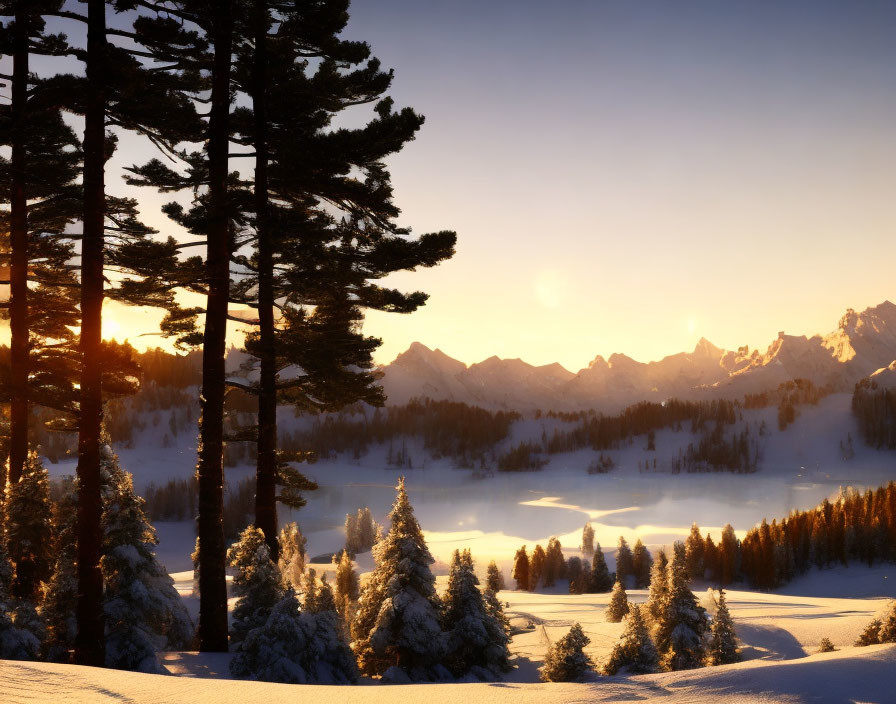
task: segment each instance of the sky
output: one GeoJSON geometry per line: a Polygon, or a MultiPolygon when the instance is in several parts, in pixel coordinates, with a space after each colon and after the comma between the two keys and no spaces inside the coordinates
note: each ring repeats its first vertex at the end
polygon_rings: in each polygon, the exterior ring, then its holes
{"type": "MultiPolygon", "coordinates": [[[[419,233],[450,228],[458,232],[457,256],[438,267],[391,277],[389,284],[430,293],[428,306],[409,316],[370,313],[365,330],[384,339],[376,360],[386,363],[416,340],[471,364],[493,355],[580,369],[596,356],[621,351],[643,362],[691,348],[704,336],[720,347],[766,347],[781,330],[800,335],[831,331],[847,307],[861,309],[896,297],[892,263],[896,254],[896,4],[889,2],[764,1],[742,2],[558,0],[549,3],[524,0],[353,0],[346,36],[370,42],[374,54],[395,71],[392,97],[427,116],[419,137],[389,162],[402,221],[419,233]]],[[[152,330],[152,312],[110,310],[108,331],[143,347],[157,338],[135,336],[152,330]]],[[[167,198],[140,191],[144,219],[160,228],[169,227],[157,208],[167,198]]],[[[150,155],[147,145],[126,140],[116,160],[138,162],[150,155]]]]}

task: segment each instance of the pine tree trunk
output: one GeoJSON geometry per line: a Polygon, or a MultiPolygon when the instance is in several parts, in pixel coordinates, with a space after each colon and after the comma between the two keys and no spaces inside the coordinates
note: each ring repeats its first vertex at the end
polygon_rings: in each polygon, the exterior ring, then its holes
{"type": "Polygon", "coordinates": [[[16,4],[15,33],[13,40],[13,76],[11,100],[12,124],[11,165],[12,179],[10,201],[10,339],[11,368],[10,373],[10,432],[8,482],[13,485],[21,476],[28,451],[28,419],[29,413],[28,390],[29,358],[28,319],[28,233],[26,179],[25,129],[28,93],[29,53],[28,30],[28,14],[25,8],[26,3],[22,0],[16,4]]]}
{"type": "Polygon", "coordinates": [[[224,652],[228,651],[227,598],[225,576],[226,549],[223,530],[223,430],[226,336],[230,278],[231,237],[228,210],[229,93],[233,24],[231,0],[217,0],[214,4],[213,26],[214,58],[208,145],[209,175],[209,213],[206,266],[208,289],[203,348],[201,408],[198,467],[199,492],[198,510],[200,614],[199,625],[200,650],[204,652],[224,652]]]}
{"type": "Polygon", "coordinates": [[[260,381],[259,385],[255,525],[263,531],[273,560],[277,561],[279,554],[276,496],[277,476],[277,424],[276,355],[274,319],[273,248],[268,229],[268,136],[265,105],[266,69],[267,57],[266,46],[268,26],[266,4],[263,0],[255,0],[256,25],[252,88],[256,160],[254,193],[256,216],[259,321],[260,329],[260,381]]]}
{"type": "Polygon", "coordinates": [[[100,435],[102,422],[101,355],[102,342],[103,266],[104,232],[105,98],[104,81],[106,32],[105,21],[105,1],[88,0],[87,77],[84,144],[84,170],[83,177],[84,205],[81,262],[81,320],[80,343],[82,364],[80,394],[79,438],[77,474],[79,483],[78,518],[78,583],[76,660],[79,664],[102,666],[104,662],[103,589],[100,565],[102,538],[102,512],[100,466],[100,435]]]}

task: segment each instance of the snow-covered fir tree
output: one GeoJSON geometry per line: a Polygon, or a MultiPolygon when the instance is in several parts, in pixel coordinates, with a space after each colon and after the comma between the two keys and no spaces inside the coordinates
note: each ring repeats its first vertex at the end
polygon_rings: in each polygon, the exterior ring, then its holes
{"type": "Polygon", "coordinates": [[[443,597],[443,624],[447,639],[446,664],[453,674],[458,677],[469,675],[484,681],[493,680],[510,669],[508,645],[509,639],[504,629],[504,624],[490,612],[487,604],[478,586],[479,582],[474,570],[473,561],[469,550],[459,551],[455,550],[453,557],[447,589],[443,597]]]}
{"type": "Polygon", "coordinates": [[[445,640],[440,625],[440,601],[435,590],[435,578],[430,567],[434,561],[428,549],[408,498],[403,477],[397,487],[397,497],[389,516],[391,523],[388,534],[374,546],[375,570],[362,589],[357,615],[352,628],[353,646],[362,672],[396,682],[444,679],[448,674],[442,663],[445,650],[445,640]]]}
{"type": "Polygon", "coordinates": [[[613,675],[622,672],[632,674],[641,674],[657,672],[659,664],[659,656],[644,619],[642,606],[632,604],[625,619],[625,629],[620,639],[615,645],[607,662],[603,668],[604,674],[613,675]]]}
{"type": "Polygon", "coordinates": [[[254,526],[247,526],[241,534],[238,541],[229,548],[227,554],[228,564],[236,570],[232,585],[232,591],[238,598],[232,614],[231,643],[239,644],[251,630],[264,625],[275,606],[283,599],[284,593],[281,575],[277,566],[271,559],[263,532],[254,526]]]}
{"type": "Polygon", "coordinates": [[[632,578],[634,571],[632,551],[624,537],[620,536],[615,558],[616,566],[616,580],[622,582],[626,588],[634,588],[634,583],[632,578]]]}
{"type": "Polygon", "coordinates": [[[494,593],[496,593],[505,589],[505,585],[503,572],[499,568],[494,560],[492,560],[487,567],[486,588],[494,593]]]}
{"type": "Polygon", "coordinates": [[[650,553],[639,538],[636,542],[635,546],[632,552],[632,564],[635,586],[638,589],[644,589],[648,588],[650,582],[651,570],[653,562],[650,553]]]}
{"type": "Polygon", "coordinates": [[[334,597],[337,609],[346,627],[346,633],[354,617],[356,603],[360,594],[360,583],[351,558],[347,551],[343,551],[336,565],[336,574],[334,588],[334,597]]]}
{"type": "Polygon", "coordinates": [[[40,612],[46,624],[47,636],[44,646],[45,657],[52,662],[68,662],[70,652],[74,645],[76,630],[75,608],[77,597],[77,554],[76,534],[77,512],[77,489],[75,480],[64,481],[61,497],[54,506],[53,515],[56,560],[51,578],[45,585],[40,612]]]}
{"type": "Polygon", "coordinates": [[[657,553],[656,558],[652,566],[647,603],[646,604],[647,612],[645,616],[651,623],[656,624],[661,618],[664,611],[668,592],[668,560],[665,551],[662,547],[657,553]]]}
{"type": "Polygon", "coordinates": [[[584,648],[590,643],[590,639],[585,635],[580,625],[576,623],[571,628],[569,632],[555,643],[549,650],[546,656],[544,665],[541,671],[541,679],[546,682],[566,682],[579,680],[593,667],[593,663],[588,655],[584,653],[584,648]]]}
{"type": "Polygon", "coordinates": [[[10,590],[13,584],[14,570],[7,551],[4,533],[3,508],[0,506],[0,659],[17,660],[36,660],[40,653],[42,624],[32,618],[28,610],[34,607],[26,600],[19,601],[19,609],[10,595],[10,590]]]}
{"type": "Polygon", "coordinates": [[[613,586],[613,581],[610,575],[606,562],[605,557],[599,543],[596,543],[591,567],[589,591],[593,593],[602,593],[610,591],[613,586]]]}
{"type": "Polygon", "coordinates": [[[104,584],[104,610],[106,626],[106,663],[108,667],[147,672],[163,672],[155,653],[163,647],[174,650],[188,647],[194,636],[193,624],[165,568],[157,561],[154,550],[159,540],[143,509],[144,501],[134,493],[132,476],[118,467],[118,460],[109,445],[103,445],[101,460],[107,491],[103,514],[103,555],[101,562],[104,584]]]}
{"type": "Polygon", "coordinates": [[[674,555],[669,570],[669,581],[668,590],[662,615],[655,625],[655,642],[660,653],[663,666],[669,670],[685,670],[703,666],[706,656],[704,639],[708,626],[705,612],[690,589],[684,544],[678,541],[674,547],[674,555]]]}
{"type": "Polygon", "coordinates": [[[483,598],[485,602],[487,612],[500,623],[505,634],[509,637],[512,630],[509,619],[504,612],[503,607],[495,592],[487,588],[483,593],[483,598]]]}
{"type": "Polygon", "coordinates": [[[306,632],[306,647],[302,657],[303,667],[312,682],[323,684],[349,684],[358,680],[358,670],[354,655],[347,640],[343,621],[338,612],[333,590],[324,578],[318,583],[312,570],[308,570],[303,598],[305,606],[300,618],[301,623],[306,632]]]}
{"type": "Polygon", "coordinates": [[[624,585],[621,581],[616,581],[613,587],[612,593],[606,610],[605,617],[608,622],[618,623],[622,621],[629,611],[629,606],[627,596],[624,585]]]}
{"type": "Polygon", "coordinates": [[[39,599],[41,582],[48,580],[52,572],[54,559],[53,547],[52,505],[50,500],[49,481],[46,469],[37,453],[32,451],[28,456],[21,479],[7,488],[5,512],[6,520],[6,538],[9,557],[15,569],[10,594],[14,599],[26,599],[35,604],[39,599]]]}
{"type": "Polygon", "coordinates": [[[283,526],[279,535],[280,554],[278,561],[278,566],[284,580],[298,590],[301,584],[306,562],[306,549],[307,541],[296,522],[290,522],[283,526]]]}
{"type": "Polygon", "coordinates": [[[516,551],[512,573],[512,577],[516,582],[516,589],[521,591],[530,589],[531,580],[529,558],[526,550],[526,546],[523,546],[516,551]]]}
{"type": "Polygon", "coordinates": [[[710,641],[708,659],[710,665],[722,665],[740,661],[740,656],[737,646],[737,640],[733,622],[727,606],[724,590],[720,588],[717,603],[716,612],[710,628],[710,641]]]}
{"type": "Polygon", "coordinates": [[[308,645],[306,631],[302,623],[298,600],[293,589],[289,588],[271,611],[262,626],[250,630],[237,649],[230,663],[230,672],[236,678],[294,684],[304,684],[310,681],[303,664],[303,656],[308,645]]]}

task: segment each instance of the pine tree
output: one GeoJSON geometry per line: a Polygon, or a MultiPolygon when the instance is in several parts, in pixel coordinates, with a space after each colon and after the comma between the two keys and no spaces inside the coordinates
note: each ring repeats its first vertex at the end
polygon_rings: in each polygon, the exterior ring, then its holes
{"type": "Polygon", "coordinates": [[[344,527],[345,533],[345,550],[353,556],[360,552],[360,538],[359,533],[358,518],[356,514],[346,514],[344,527]]]}
{"type": "Polygon", "coordinates": [[[352,628],[353,648],[358,658],[360,669],[366,674],[378,674],[397,681],[439,679],[446,673],[440,664],[444,651],[444,637],[439,624],[440,602],[435,590],[435,579],[429,567],[434,561],[428,549],[408,498],[403,477],[397,487],[398,495],[389,516],[391,524],[388,534],[374,547],[375,570],[362,590],[358,613],[352,628]]]}
{"type": "Polygon", "coordinates": [[[347,641],[344,624],[339,614],[333,590],[324,578],[317,582],[314,570],[309,570],[306,576],[302,620],[306,629],[308,646],[303,659],[304,668],[311,676],[313,682],[331,684],[347,684],[355,682],[358,678],[358,671],[354,655],[347,641]]]}
{"type": "Polygon", "coordinates": [[[550,537],[545,554],[545,563],[543,577],[543,583],[545,587],[549,587],[554,586],[556,580],[564,578],[566,562],[563,556],[561,544],[556,537],[550,537]]]}
{"type": "Polygon", "coordinates": [[[680,670],[701,667],[705,659],[704,637],[708,626],[704,610],[699,604],[688,586],[689,580],[686,561],[684,543],[676,542],[674,549],[674,556],[669,569],[669,580],[668,593],[662,615],[655,627],[655,641],[664,666],[668,670],[680,670]]]}
{"type": "Polygon", "coordinates": [[[648,598],[646,605],[647,612],[646,616],[652,624],[658,623],[663,615],[668,594],[668,561],[665,550],[661,548],[657,553],[657,558],[652,566],[648,598]]]}
{"type": "Polygon", "coordinates": [[[179,649],[189,647],[193,639],[193,624],[165,568],[157,561],[154,551],[158,539],[143,510],[143,500],[134,493],[132,476],[118,466],[117,458],[108,445],[103,445],[101,458],[108,488],[103,515],[104,544],[101,565],[104,581],[104,604],[106,635],[106,666],[121,669],[155,672],[164,672],[156,657],[156,651],[164,648],[179,649]]]}
{"type": "Polygon", "coordinates": [[[602,549],[598,543],[595,548],[590,575],[590,584],[589,591],[593,593],[602,593],[610,591],[613,587],[613,581],[610,575],[602,549]]]}
{"type": "Polygon", "coordinates": [[[550,648],[546,656],[544,665],[541,671],[541,680],[547,682],[566,682],[580,680],[586,672],[593,668],[593,662],[584,652],[584,648],[590,643],[590,639],[585,635],[580,625],[576,623],[571,628],[569,632],[559,640],[550,648]]]}
{"type": "Polygon", "coordinates": [[[53,528],[48,475],[38,455],[33,451],[29,453],[20,481],[8,487],[5,512],[7,551],[16,570],[11,588],[11,597],[36,603],[42,581],[46,581],[51,575],[53,563],[53,528]]]}
{"type": "Polygon", "coordinates": [[[504,630],[504,624],[491,613],[485,600],[478,587],[479,581],[475,574],[472,558],[469,550],[454,552],[447,590],[443,596],[443,626],[447,639],[446,663],[455,676],[471,674],[481,680],[491,680],[510,669],[508,645],[509,639],[504,630]]]}
{"type": "Polygon", "coordinates": [[[487,574],[486,587],[490,592],[496,593],[505,589],[504,577],[503,573],[499,568],[494,560],[492,560],[487,567],[487,574]]]}
{"type": "Polygon", "coordinates": [[[633,674],[643,674],[657,672],[659,663],[659,657],[644,620],[641,606],[632,605],[625,619],[625,629],[620,640],[614,647],[608,660],[603,669],[603,673],[607,675],[614,675],[623,672],[633,674]]]}
{"type": "Polygon", "coordinates": [[[719,548],[720,576],[720,585],[726,586],[734,581],[740,566],[740,544],[734,532],[733,528],[730,524],[726,524],[723,528],[721,542],[719,548]]]}
{"type": "Polygon", "coordinates": [[[616,580],[623,583],[626,586],[630,588],[635,585],[629,583],[629,578],[633,576],[634,572],[633,559],[632,553],[625,538],[620,536],[615,558],[616,566],[616,580]]]}
{"type": "Polygon", "coordinates": [[[831,640],[827,637],[823,637],[819,642],[819,646],[818,653],[824,653],[833,652],[837,650],[837,649],[833,644],[831,640]]]}
{"type": "Polygon", "coordinates": [[[531,591],[535,591],[543,581],[546,573],[547,557],[546,553],[540,544],[537,544],[533,550],[529,563],[528,572],[528,586],[525,588],[531,591]]]}
{"type": "Polygon", "coordinates": [[[242,532],[238,541],[231,546],[227,553],[228,564],[236,570],[232,585],[232,592],[239,597],[232,614],[231,639],[232,644],[239,644],[252,629],[260,627],[265,624],[273,609],[283,597],[282,579],[278,569],[271,559],[262,530],[250,525],[242,532]]]}
{"type": "Polygon", "coordinates": [[[279,569],[284,579],[295,588],[299,588],[305,568],[307,539],[303,536],[297,522],[289,522],[281,529],[278,543],[280,547],[278,562],[279,569]]]}
{"type": "Polygon", "coordinates": [[[725,597],[724,590],[720,588],[717,602],[718,606],[710,630],[711,635],[710,640],[708,662],[712,665],[721,665],[733,663],[741,659],[737,647],[736,635],[725,597]]]}
{"type": "Polygon", "coordinates": [[[529,559],[526,550],[526,546],[522,546],[515,554],[512,577],[516,582],[516,589],[520,591],[529,590],[531,582],[530,567],[529,559]]]}
{"type": "Polygon", "coordinates": [[[639,538],[636,543],[632,556],[632,564],[635,581],[635,587],[638,589],[644,589],[648,588],[650,581],[651,570],[653,562],[649,552],[639,538]]]}
{"type": "Polygon", "coordinates": [[[577,556],[569,557],[566,570],[569,581],[569,592],[572,594],[582,594],[586,592],[587,587],[590,575],[583,567],[581,558],[577,556]]]}
{"type": "Polygon", "coordinates": [[[612,593],[605,614],[607,622],[620,623],[629,611],[629,605],[624,585],[621,581],[616,581],[613,587],[612,593]]]}
{"type": "Polygon", "coordinates": [[[688,571],[691,579],[703,579],[705,570],[704,555],[704,542],[696,522],[692,524],[690,533],[685,542],[686,548],[686,559],[688,571]]]}
{"type": "Polygon", "coordinates": [[[581,550],[586,560],[591,560],[594,554],[594,540],[595,532],[589,521],[587,522],[583,529],[581,550]]]}

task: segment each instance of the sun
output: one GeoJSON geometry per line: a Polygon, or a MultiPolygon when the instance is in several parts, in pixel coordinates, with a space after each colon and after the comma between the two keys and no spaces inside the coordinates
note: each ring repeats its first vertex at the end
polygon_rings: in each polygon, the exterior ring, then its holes
{"type": "Polygon", "coordinates": [[[697,327],[697,321],[695,317],[691,316],[687,321],[687,329],[690,334],[692,334],[696,331],[697,327]]]}

